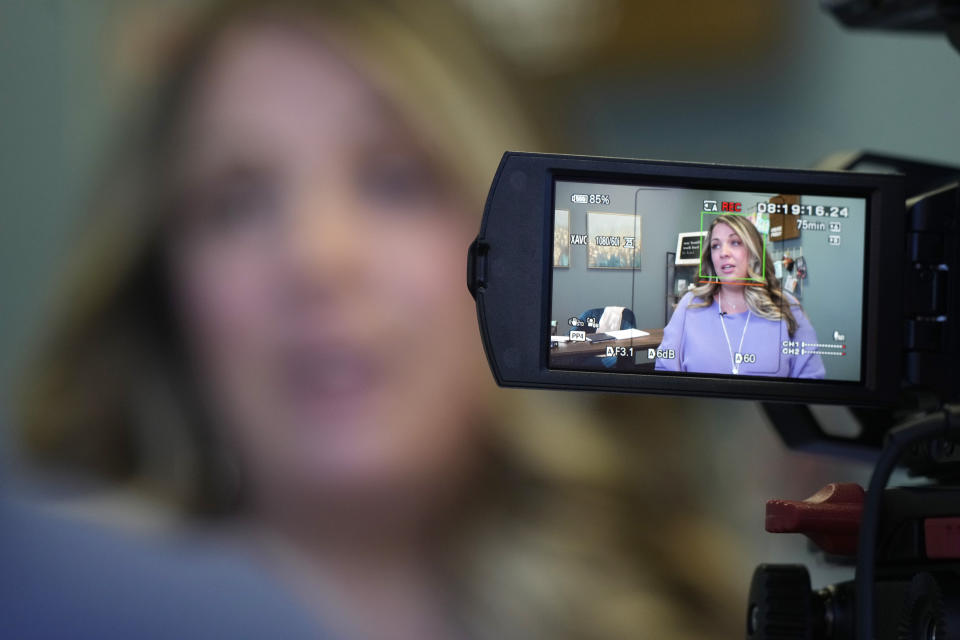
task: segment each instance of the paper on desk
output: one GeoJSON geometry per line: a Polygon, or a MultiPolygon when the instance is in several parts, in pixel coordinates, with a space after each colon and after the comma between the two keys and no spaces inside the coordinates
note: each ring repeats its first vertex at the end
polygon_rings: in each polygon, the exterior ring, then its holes
{"type": "Polygon", "coordinates": [[[569,336],[563,335],[557,335],[555,336],[551,336],[550,339],[551,342],[555,342],[559,343],[569,341],[569,336]]]}
{"type": "Polygon", "coordinates": [[[643,337],[651,335],[648,332],[636,329],[622,329],[624,330],[608,331],[606,333],[618,340],[643,337]]]}

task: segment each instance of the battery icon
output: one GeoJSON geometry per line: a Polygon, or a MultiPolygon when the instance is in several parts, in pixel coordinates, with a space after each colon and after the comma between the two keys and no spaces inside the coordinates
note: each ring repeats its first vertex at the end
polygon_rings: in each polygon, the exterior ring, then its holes
{"type": "Polygon", "coordinates": [[[571,197],[571,201],[576,204],[588,204],[588,194],[573,194],[571,197]]]}

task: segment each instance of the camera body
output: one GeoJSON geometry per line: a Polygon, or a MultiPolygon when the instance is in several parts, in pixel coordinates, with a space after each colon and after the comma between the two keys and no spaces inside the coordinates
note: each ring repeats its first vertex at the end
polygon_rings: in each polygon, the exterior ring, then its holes
{"type": "Polygon", "coordinates": [[[505,153],[490,191],[480,232],[468,251],[467,281],[476,302],[483,343],[497,383],[508,386],[758,399],[789,447],[876,461],[868,492],[853,486],[823,491],[803,502],[768,501],[767,530],[778,533],[804,533],[841,564],[856,556],[855,580],[813,591],[803,566],[760,565],[755,573],[747,608],[746,637],[751,640],[783,636],[785,620],[793,638],[921,638],[950,636],[960,623],[956,560],[960,555],[956,479],[960,465],[960,412],[948,405],[960,398],[960,378],[952,374],[960,351],[960,334],[953,326],[960,309],[960,286],[951,274],[960,264],[960,169],[869,154],[847,157],[835,171],[806,171],[518,153],[505,153]],[[849,438],[829,434],[805,404],[848,404],[861,429],[849,438]],[[884,489],[897,463],[934,480],[926,488],[884,489]],[[829,323],[833,307],[850,309],[843,332],[829,323]],[[586,311],[568,315],[571,299],[586,311]],[[812,286],[796,290],[808,274],[812,286]],[[755,312],[754,338],[746,341],[755,312]],[[837,367],[829,359],[850,358],[837,367]]]}
{"type": "Polygon", "coordinates": [[[773,402],[828,403],[879,407],[896,405],[904,378],[905,315],[917,292],[906,290],[911,272],[904,235],[907,227],[903,176],[893,174],[795,170],[505,152],[488,195],[481,229],[468,255],[468,287],[475,298],[484,346],[496,381],[504,386],[743,398],[773,402]],[[806,322],[819,338],[802,340],[788,328],[786,316],[761,319],[752,303],[746,325],[722,303],[724,285],[765,289],[764,304],[791,308],[800,325],[815,301],[830,312],[850,306],[845,327],[826,324],[811,316],[806,322]],[[744,218],[758,231],[750,271],[728,277],[720,271],[735,267],[711,261],[708,230],[724,219],[734,226],[744,218]],[[815,246],[818,259],[805,259],[811,285],[802,294],[796,291],[797,273],[787,271],[788,260],[796,266],[806,245],[815,246]],[[820,374],[805,378],[792,362],[813,355],[824,363],[820,374]],[[684,309],[701,302],[694,294],[713,285],[717,296],[712,309],[684,309]],[[678,292],[676,271],[669,280],[671,264],[688,266],[690,292],[678,292]],[[671,324],[671,294],[677,307],[687,312],[681,332],[671,324]],[[755,335],[755,349],[744,348],[755,335]],[[675,345],[660,337],[674,335],[675,345]]]}

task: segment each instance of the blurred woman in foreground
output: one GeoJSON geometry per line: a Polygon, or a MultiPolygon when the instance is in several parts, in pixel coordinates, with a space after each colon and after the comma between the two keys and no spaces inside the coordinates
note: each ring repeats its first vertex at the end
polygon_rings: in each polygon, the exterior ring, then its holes
{"type": "Polygon", "coordinates": [[[581,414],[566,398],[494,392],[477,337],[474,310],[463,280],[464,251],[475,231],[484,192],[502,150],[527,147],[522,119],[510,106],[509,93],[457,20],[439,7],[292,1],[225,3],[190,38],[161,94],[148,136],[104,191],[106,199],[65,290],[65,312],[27,390],[24,417],[26,441],[39,458],[169,488],[194,511],[234,514],[260,557],[283,576],[312,611],[347,639],[716,637],[737,627],[740,602],[721,593],[723,559],[683,481],[685,454],[655,424],[614,426],[602,416],[581,414]]]}

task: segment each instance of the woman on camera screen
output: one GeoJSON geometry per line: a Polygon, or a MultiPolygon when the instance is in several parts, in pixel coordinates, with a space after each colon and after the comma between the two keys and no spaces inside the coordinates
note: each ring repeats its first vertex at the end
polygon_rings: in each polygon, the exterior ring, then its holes
{"type": "Polygon", "coordinates": [[[817,343],[816,332],[794,297],[783,291],[775,275],[772,260],[763,249],[763,238],[746,215],[717,215],[710,225],[700,264],[700,285],[682,298],[665,330],[659,353],[670,357],[659,357],[656,363],[656,370],[724,374],[823,379],[825,371],[821,356],[791,348],[785,349],[783,343],[817,343]]]}

